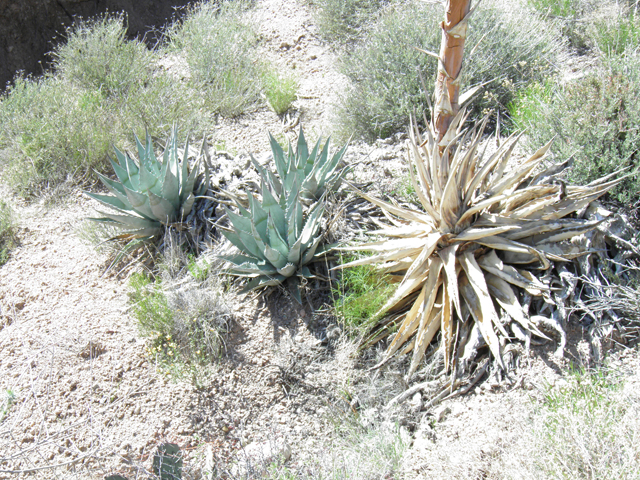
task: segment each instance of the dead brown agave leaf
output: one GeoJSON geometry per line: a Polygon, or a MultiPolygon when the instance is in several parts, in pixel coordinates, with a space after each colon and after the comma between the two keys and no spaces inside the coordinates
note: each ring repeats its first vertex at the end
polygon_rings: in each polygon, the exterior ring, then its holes
{"type": "Polygon", "coordinates": [[[497,332],[507,335],[501,318],[508,318],[530,333],[543,336],[518,301],[517,289],[525,289],[530,295],[543,296],[550,302],[549,285],[542,280],[540,273],[550,267],[552,261],[568,261],[576,257],[574,248],[569,256],[563,256],[567,240],[595,228],[596,223],[576,218],[564,218],[578,211],[616,185],[620,180],[605,181],[588,186],[567,186],[554,180],[555,168],[539,171],[549,152],[550,142],[511,171],[506,168],[519,137],[511,136],[487,159],[478,151],[487,119],[476,128],[461,133],[462,110],[455,118],[446,137],[455,139],[444,149],[439,146],[432,125],[422,135],[412,119],[410,167],[411,179],[423,211],[391,204],[356,189],[360,195],[386,211],[395,224],[374,233],[388,239],[345,248],[345,250],[372,251],[374,255],[338,267],[372,264],[402,279],[393,295],[378,314],[388,314],[369,336],[370,344],[390,335],[393,326],[399,326],[387,349],[383,363],[395,355],[413,352],[408,376],[415,372],[429,344],[440,329],[446,370],[450,371],[468,360],[461,357],[468,336],[460,333],[477,326],[498,364],[502,366],[502,349],[497,332]]]}

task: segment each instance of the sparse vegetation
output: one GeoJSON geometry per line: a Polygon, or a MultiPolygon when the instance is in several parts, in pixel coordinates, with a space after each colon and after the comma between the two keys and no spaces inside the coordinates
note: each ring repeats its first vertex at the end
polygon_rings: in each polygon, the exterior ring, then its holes
{"type": "Polygon", "coordinates": [[[252,6],[252,2],[240,0],[231,2],[204,2],[196,4],[183,19],[174,24],[167,32],[168,44],[166,49],[168,53],[181,56],[185,59],[189,69],[189,84],[204,97],[204,108],[227,117],[237,116],[248,111],[259,103],[262,88],[261,79],[261,63],[254,53],[258,39],[246,12],[252,6]]]}
{"type": "Polygon", "coordinates": [[[566,386],[559,388],[549,388],[535,414],[532,427],[535,444],[533,451],[537,452],[530,473],[537,472],[545,478],[554,479],[579,478],[592,479],[640,479],[640,447],[636,439],[640,433],[640,399],[632,389],[624,388],[624,381],[614,372],[604,370],[593,372],[576,372],[568,377],[566,386]]]}
{"type": "MultiPolygon", "coordinates": [[[[431,57],[414,49],[416,47],[433,52],[438,52],[441,31],[437,28],[442,16],[442,5],[422,2],[402,2],[386,9],[352,53],[345,55],[342,60],[342,70],[350,80],[350,84],[340,105],[338,114],[339,128],[343,136],[353,135],[371,140],[392,135],[406,128],[408,116],[416,111],[420,120],[428,107],[420,77],[422,73],[427,93],[433,91],[437,62],[431,57]]],[[[502,11],[494,4],[484,4],[473,16],[470,23],[468,43],[470,51],[463,70],[462,85],[467,87],[488,82],[484,92],[479,94],[470,105],[477,117],[491,108],[506,113],[506,106],[518,91],[536,80],[540,81],[554,71],[554,65],[563,54],[562,38],[554,28],[522,10],[502,11]]]]}
{"type": "Polygon", "coordinates": [[[336,299],[335,303],[337,314],[346,327],[357,333],[363,333],[370,329],[378,319],[376,315],[392,293],[395,287],[386,276],[381,276],[372,266],[360,266],[345,270],[341,274],[341,278],[333,292],[336,299]]]}
{"type": "Polygon", "coordinates": [[[383,6],[389,3],[389,0],[319,0],[315,3],[317,6],[317,19],[319,28],[323,38],[329,41],[339,43],[353,41],[362,36],[365,25],[371,23],[383,6]]]}
{"type": "Polygon", "coordinates": [[[165,262],[162,275],[154,280],[146,274],[133,274],[129,280],[130,291],[129,295],[133,314],[143,335],[149,338],[147,352],[163,370],[177,376],[197,373],[198,366],[205,366],[219,359],[224,350],[224,337],[232,318],[231,311],[224,299],[223,289],[216,276],[206,276],[201,273],[196,277],[191,274],[182,261],[168,257],[183,256],[174,252],[165,255],[165,262]]]}
{"type": "MultiPolygon", "coordinates": [[[[577,80],[564,85],[554,84],[532,87],[524,92],[511,107],[511,116],[516,126],[528,132],[530,149],[555,137],[553,149],[555,157],[559,162],[574,156],[574,166],[569,172],[568,179],[573,182],[587,183],[625,167],[636,168],[640,138],[640,107],[636,100],[640,94],[640,55],[630,54],[623,57],[616,57],[603,61],[602,67],[577,80]]],[[[611,192],[623,204],[636,203],[640,189],[640,183],[636,174],[627,179],[611,192]]]]}
{"type": "Polygon", "coordinates": [[[200,132],[209,121],[200,111],[196,94],[155,66],[156,57],[138,42],[126,39],[122,17],[106,17],[81,23],[67,33],[67,42],[55,50],[56,71],[38,79],[18,77],[0,100],[0,147],[5,148],[3,177],[20,195],[33,197],[42,190],[70,180],[76,182],[93,177],[93,170],[106,172],[112,142],[121,144],[127,141],[132,129],[141,136],[147,127],[151,135],[165,136],[173,124],[179,120],[185,131],[200,132]]]}
{"type": "Polygon", "coordinates": [[[16,241],[16,230],[14,214],[13,210],[9,204],[3,200],[0,200],[0,266],[6,263],[9,257],[10,251],[14,246],[16,241]]]}

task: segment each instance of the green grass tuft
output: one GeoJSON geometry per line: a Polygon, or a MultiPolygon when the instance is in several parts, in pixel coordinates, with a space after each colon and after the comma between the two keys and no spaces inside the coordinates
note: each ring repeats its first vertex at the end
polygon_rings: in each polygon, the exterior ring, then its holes
{"type": "Polygon", "coordinates": [[[265,74],[263,80],[265,96],[276,114],[281,115],[288,111],[292,104],[297,99],[298,81],[291,75],[281,75],[274,71],[265,74]]]}
{"type": "Polygon", "coordinates": [[[333,292],[337,299],[335,304],[337,313],[346,327],[357,332],[363,331],[370,327],[378,318],[374,316],[384,305],[396,287],[389,282],[389,278],[370,266],[357,266],[343,270],[341,278],[333,292]]]}

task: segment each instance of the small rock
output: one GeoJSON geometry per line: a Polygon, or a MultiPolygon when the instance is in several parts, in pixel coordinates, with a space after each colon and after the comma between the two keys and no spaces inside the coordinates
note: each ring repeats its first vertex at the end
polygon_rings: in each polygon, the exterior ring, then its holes
{"type": "Polygon", "coordinates": [[[434,414],[435,420],[439,423],[443,421],[447,415],[451,413],[451,411],[450,407],[446,406],[442,406],[435,410],[434,414]]]}
{"type": "Polygon", "coordinates": [[[422,396],[420,392],[416,392],[409,403],[410,409],[413,412],[419,412],[422,408],[423,405],[422,396]]]}

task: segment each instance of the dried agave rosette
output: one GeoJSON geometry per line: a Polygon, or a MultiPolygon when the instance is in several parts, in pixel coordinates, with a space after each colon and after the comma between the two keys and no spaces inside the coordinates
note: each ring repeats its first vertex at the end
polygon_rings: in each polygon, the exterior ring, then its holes
{"type": "Polygon", "coordinates": [[[374,264],[400,282],[398,288],[378,314],[388,314],[374,329],[367,342],[373,343],[389,335],[395,327],[399,327],[384,356],[383,364],[395,354],[414,352],[408,375],[413,374],[435,335],[440,329],[446,370],[453,369],[469,337],[469,320],[475,323],[499,365],[503,366],[500,341],[496,331],[508,336],[499,314],[520,324],[526,331],[542,335],[523,309],[517,297],[518,289],[525,289],[530,295],[547,297],[550,289],[537,272],[548,269],[553,261],[568,261],[586,252],[577,252],[566,240],[595,228],[598,223],[578,218],[564,218],[581,209],[616,185],[620,180],[603,179],[586,186],[569,186],[555,180],[557,165],[536,174],[548,154],[550,142],[509,172],[507,165],[520,136],[512,136],[485,160],[479,149],[486,120],[476,129],[460,133],[463,113],[459,112],[446,135],[450,142],[443,150],[438,144],[430,124],[423,139],[414,120],[410,131],[412,151],[410,170],[412,182],[424,211],[391,204],[356,189],[361,196],[383,209],[393,225],[373,233],[390,239],[344,248],[349,250],[374,252],[374,255],[342,265],[338,268],[369,264],[374,264]]]}

